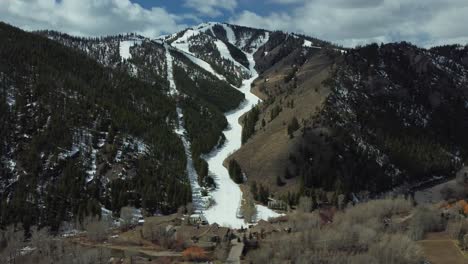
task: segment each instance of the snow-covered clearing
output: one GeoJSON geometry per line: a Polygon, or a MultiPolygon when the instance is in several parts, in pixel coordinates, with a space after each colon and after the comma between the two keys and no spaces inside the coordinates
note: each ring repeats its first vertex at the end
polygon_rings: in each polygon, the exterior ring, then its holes
{"type": "MultiPolygon", "coordinates": [[[[231,180],[227,169],[223,165],[224,160],[232,153],[241,147],[241,136],[242,128],[239,122],[239,118],[259,102],[259,98],[251,93],[251,85],[258,75],[255,69],[255,62],[253,56],[256,50],[268,41],[268,36],[261,38],[261,43],[256,44],[256,49],[251,53],[247,54],[250,66],[251,78],[244,81],[239,90],[245,94],[245,101],[235,110],[226,114],[228,124],[228,129],[224,131],[226,138],[225,144],[221,148],[216,149],[205,158],[209,165],[210,172],[214,174],[217,186],[217,189],[210,193],[216,204],[204,212],[206,219],[211,223],[217,223],[224,226],[229,226],[233,228],[239,228],[246,225],[243,219],[237,218],[237,211],[241,203],[242,197],[242,193],[239,186],[231,180]]],[[[261,205],[256,205],[258,211],[257,220],[278,216],[279,214],[261,205]]]]}
{"type": "Polygon", "coordinates": [[[323,47],[315,46],[311,41],[304,39],[303,47],[314,48],[320,49],[323,47]]]}
{"type": "Polygon", "coordinates": [[[121,41],[120,44],[120,54],[121,58],[127,60],[131,58],[130,48],[137,44],[139,44],[142,42],[139,40],[128,40],[124,41],[121,41]]]}

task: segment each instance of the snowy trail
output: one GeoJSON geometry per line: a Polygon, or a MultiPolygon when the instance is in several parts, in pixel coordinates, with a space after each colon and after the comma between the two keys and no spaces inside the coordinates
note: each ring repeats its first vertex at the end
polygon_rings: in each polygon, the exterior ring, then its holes
{"type": "MultiPolygon", "coordinates": [[[[183,143],[187,161],[186,168],[191,187],[192,193],[192,203],[194,211],[200,211],[204,209],[206,204],[201,194],[201,190],[200,186],[198,182],[198,176],[194,166],[192,156],[191,149],[191,145],[190,141],[186,138],[186,130],[184,126],[184,119],[182,111],[177,105],[178,125],[175,131],[179,136],[183,143]]],[[[170,52],[169,46],[165,44],[166,53],[167,73],[167,78],[169,82],[170,88],[169,93],[174,96],[179,93],[176,86],[173,75],[173,58],[170,52]]]]}
{"type": "MultiPolygon", "coordinates": [[[[225,114],[229,125],[227,130],[223,131],[227,142],[220,148],[216,149],[205,158],[209,165],[210,172],[214,174],[217,185],[217,189],[210,194],[217,203],[204,212],[206,219],[211,223],[217,223],[223,226],[229,226],[233,228],[239,228],[246,225],[243,219],[237,218],[237,211],[241,203],[242,193],[239,186],[231,180],[227,169],[223,165],[224,160],[232,153],[241,147],[241,135],[242,129],[238,119],[261,100],[251,93],[251,85],[258,75],[255,69],[255,62],[253,57],[254,51],[250,54],[246,54],[248,58],[250,66],[251,78],[243,81],[241,88],[239,90],[245,94],[245,101],[235,110],[225,114]]],[[[257,220],[270,218],[280,215],[262,205],[257,205],[257,220]]]]}
{"type": "Polygon", "coordinates": [[[170,53],[169,46],[166,44],[164,44],[164,46],[166,51],[166,55],[167,73],[167,78],[169,82],[170,89],[169,93],[174,96],[175,95],[178,93],[174,79],[173,74],[173,58],[171,54],[170,53]]]}
{"type": "Polygon", "coordinates": [[[191,145],[189,141],[186,137],[186,131],[184,126],[182,110],[177,106],[178,120],[178,127],[175,132],[179,135],[183,143],[187,161],[186,168],[188,175],[191,187],[192,193],[192,202],[194,212],[204,211],[206,203],[203,198],[201,192],[201,188],[198,182],[198,176],[194,166],[192,156],[191,149],[191,145]]]}
{"type": "Polygon", "coordinates": [[[246,67],[233,58],[228,48],[225,43],[220,40],[216,40],[215,43],[216,46],[221,55],[221,57],[233,63],[238,67],[239,67],[244,70],[244,69],[247,71],[246,67]]]}

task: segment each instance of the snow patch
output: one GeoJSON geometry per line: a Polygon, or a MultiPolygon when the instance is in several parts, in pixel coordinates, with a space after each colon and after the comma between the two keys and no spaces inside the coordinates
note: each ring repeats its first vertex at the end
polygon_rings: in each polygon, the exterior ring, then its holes
{"type": "Polygon", "coordinates": [[[235,45],[236,41],[236,37],[234,32],[230,26],[226,24],[222,24],[222,26],[224,29],[226,33],[226,35],[228,42],[234,45],[235,45]]]}
{"type": "Polygon", "coordinates": [[[149,148],[147,144],[142,140],[135,138],[134,139],[134,145],[136,149],[138,154],[147,154],[149,150],[149,148]]]}
{"type": "Polygon", "coordinates": [[[6,164],[7,168],[11,171],[9,172],[13,172],[15,170],[16,166],[16,162],[13,160],[11,159],[7,161],[6,164]]]}
{"type": "Polygon", "coordinates": [[[96,172],[97,168],[96,164],[97,156],[97,150],[93,148],[91,154],[91,160],[90,169],[86,171],[87,177],[86,176],[86,181],[87,183],[91,181],[95,178],[97,171],[96,172]]]}
{"type": "Polygon", "coordinates": [[[311,48],[315,48],[320,49],[323,47],[315,46],[311,41],[304,39],[303,47],[311,48]]]}
{"type": "Polygon", "coordinates": [[[141,40],[128,40],[124,41],[120,41],[120,55],[122,59],[123,60],[127,60],[131,58],[130,48],[138,44],[138,45],[141,44],[141,40]]]}
{"type": "Polygon", "coordinates": [[[9,89],[7,89],[6,100],[6,102],[10,108],[14,106],[16,103],[16,98],[13,92],[13,88],[12,87],[9,89]]]}

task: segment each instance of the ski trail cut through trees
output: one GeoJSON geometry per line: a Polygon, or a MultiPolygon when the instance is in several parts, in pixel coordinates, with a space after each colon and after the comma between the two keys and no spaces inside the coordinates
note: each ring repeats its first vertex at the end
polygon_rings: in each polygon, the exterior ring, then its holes
{"type": "MultiPolygon", "coordinates": [[[[191,186],[193,210],[197,212],[204,210],[206,204],[203,199],[200,186],[198,182],[198,176],[194,166],[192,157],[190,141],[186,138],[186,130],[184,126],[184,119],[182,110],[177,106],[178,123],[175,132],[180,138],[182,140],[187,161],[186,166],[187,175],[191,186]]],[[[170,87],[170,94],[174,96],[179,94],[174,80],[173,73],[173,58],[170,53],[170,49],[166,43],[165,45],[166,53],[167,73],[167,77],[170,87]]]]}
{"type": "MultiPolygon", "coordinates": [[[[241,136],[242,128],[239,122],[239,118],[248,111],[260,101],[258,97],[251,93],[251,85],[258,75],[255,69],[255,63],[253,55],[258,49],[268,41],[268,32],[265,37],[259,39],[260,41],[251,53],[246,53],[249,63],[251,75],[250,79],[244,80],[242,85],[239,90],[245,94],[245,100],[236,110],[226,113],[226,118],[228,122],[228,127],[224,132],[226,139],[225,144],[220,148],[214,150],[208,155],[205,158],[209,165],[209,170],[215,177],[217,189],[210,193],[216,204],[205,211],[205,216],[209,223],[217,223],[223,226],[228,226],[234,228],[239,228],[247,225],[244,220],[237,218],[237,211],[241,203],[242,197],[242,193],[239,186],[231,180],[227,169],[223,165],[224,160],[232,153],[241,147],[241,136]]],[[[262,205],[257,205],[257,220],[279,216],[280,215],[262,205]]]]}

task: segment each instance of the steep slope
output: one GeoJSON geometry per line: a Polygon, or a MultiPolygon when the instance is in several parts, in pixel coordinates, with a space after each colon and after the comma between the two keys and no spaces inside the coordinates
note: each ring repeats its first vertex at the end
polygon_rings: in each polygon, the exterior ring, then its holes
{"type": "MultiPolygon", "coordinates": [[[[293,61],[304,64],[307,56],[311,56],[324,47],[331,47],[329,43],[317,41],[313,46],[312,40],[300,36],[278,32],[271,32],[263,30],[218,23],[207,23],[164,38],[172,46],[182,51],[177,56],[177,52],[173,52],[174,58],[178,57],[179,62],[185,60],[199,66],[219,79],[224,80],[216,70],[212,62],[208,65],[198,60],[208,60],[200,51],[192,47],[201,46],[209,46],[213,43],[223,42],[224,45],[216,45],[223,57],[235,61],[243,66],[248,66],[251,79],[245,80],[240,90],[246,95],[246,101],[240,108],[226,115],[230,127],[225,132],[226,142],[206,157],[209,165],[208,170],[212,174],[217,188],[211,191],[211,195],[215,203],[212,207],[205,211],[208,220],[237,227],[243,224],[244,220],[238,218],[244,213],[240,210],[243,198],[239,188],[230,177],[225,160],[230,153],[238,149],[245,137],[245,129],[240,138],[239,123],[238,119],[257,103],[258,99],[250,93],[251,85],[258,75],[256,69],[264,71],[277,72],[277,68],[271,67],[281,60],[282,65],[291,65],[293,61]],[[281,57],[292,53],[291,58],[285,59],[281,57]]],[[[257,205],[258,219],[264,219],[274,214],[265,207],[257,205]]],[[[184,90],[188,87],[196,87],[197,81],[193,83],[177,83],[177,87],[184,90]]],[[[187,98],[203,95],[202,91],[195,92],[187,98]]],[[[209,92],[207,99],[212,100],[217,98],[212,98],[213,92],[209,92]]],[[[180,77],[188,70],[182,66],[180,77]]],[[[244,171],[247,178],[252,176],[249,171],[244,171]]],[[[200,121],[193,124],[198,128],[206,126],[200,126],[200,121]]],[[[328,65],[319,67],[321,72],[328,65]]],[[[191,121],[189,121],[187,126],[189,129],[191,121]]],[[[271,159],[272,164],[277,160],[271,159]]],[[[331,64],[325,60],[324,64],[331,64]]],[[[174,69],[179,68],[176,63],[174,69]]],[[[272,139],[264,137],[267,141],[272,139]]],[[[191,120],[189,117],[184,120],[191,120]]]]}
{"type": "Polygon", "coordinates": [[[310,40],[301,44],[307,51],[298,49],[299,39],[289,39],[290,45],[276,46],[268,43],[256,53],[257,64],[263,75],[254,84],[254,91],[266,101],[244,119],[245,145],[231,157],[239,162],[243,171],[249,176],[248,185],[258,199],[258,185],[268,186],[275,196],[294,205],[300,195],[311,195],[323,202],[336,202],[338,195],[367,191],[375,194],[403,184],[409,190],[428,180],[452,177],[466,158],[466,138],[462,136],[467,127],[467,61],[466,47],[456,46],[439,47],[427,50],[404,43],[389,44],[381,46],[375,45],[349,50],[344,54],[339,48],[328,45],[320,48],[320,42],[310,40]]]}
{"type": "MultiPolygon", "coordinates": [[[[153,41],[131,35],[86,40],[73,38],[65,35],[54,36],[48,33],[48,36],[80,50],[95,58],[105,65],[127,71],[135,77],[143,77],[142,72],[154,63],[160,71],[155,72],[155,77],[166,75],[167,93],[177,99],[179,116],[177,132],[183,140],[187,159],[187,171],[192,187],[192,196],[196,210],[204,210],[209,205],[210,197],[200,197],[208,193],[206,188],[217,187],[211,191],[211,199],[216,203],[210,211],[221,218],[212,217],[208,220],[239,226],[245,221],[236,217],[241,197],[240,189],[231,180],[222,164],[228,152],[217,162],[205,161],[201,156],[208,154],[216,147],[215,153],[221,153],[221,149],[232,151],[236,148],[231,145],[238,140],[230,138],[226,141],[226,128],[239,127],[235,114],[227,120],[223,113],[237,108],[250,89],[250,83],[255,79],[250,76],[256,75],[252,68],[254,64],[252,53],[263,45],[268,38],[269,32],[259,30],[255,35],[244,34],[241,42],[231,39],[233,43],[216,37],[213,28],[221,25],[212,23],[189,29],[157,41],[153,41]],[[233,197],[223,200],[224,195],[217,197],[217,194],[224,194],[228,188],[237,193],[238,199],[233,197]],[[114,63],[107,63],[112,60],[100,59],[99,54],[105,58],[110,57],[117,52],[122,60],[114,63]],[[242,86],[242,93],[232,86],[239,86],[244,78],[250,78],[250,81],[242,86]],[[140,52],[145,44],[148,50],[152,47],[153,52],[144,53],[140,52]],[[233,212],[225,214],[214,208],[223,208],[233,212]],[[155,57],[152,61],[145,60],[148,55],[155,57]],[[242,49],[246,50],[251,59],[247,61],[247,55],[242,49]],[[159,53],[164,47],[164,57],[159,53]],[[88,52],[96,49],[102,52],[88,52]],[[162,67],[158,66],[163,62],[166,63],[162,67]],[[194,177],[198,177],[198,181],[194,181],[194,177]],[[240,42],[242,47],[236,47],[240,42]],[[236,58],[241,58],[239,63],[236,58]]],[[[253,103],[252,99],[243,103],[242,108],[235,111],[236,115],[242,114],[239,110],[247,111],[253,103]]],[[[272,214],[265,208],[259,207],[264,219],[272,214]]],[[[144,78],[145,81],[158,81],[157,78],[144,78]]],[[[223,30],[230,28],[232,26],[224,25],[223,30]]],[[[238,137],[234,132],[231,136],[238,137]]]]}
{"type": "Polygon", "coordinates": [[[236,49],[228,42],[218,38],[215,34],[214,27],[219,26],[219,23],[206,23],[193,28],[189,28],[181,32],[165,37],[164,40],[174,47],[183,52],[184,55],[193,60],[199,59],[208,64],[204,68],[207,70],[211,71],[220,78],[226,80],[233,85],[239,88],[242,83],[242,80],[249,77],[249,71],[245,64],[241,63],[232,56],[232,51],[236,49]]]}
{"type": "Polygon", "coordinates": [[[4,24],[0,24],[0,75],[1,91],[0,103],[2,128],[0,141],[1,173],[1,200],[0,216],[1,225],[22,222],[26,229],[32,224],[51,227],[55,231],[62,222],[80,219],[87,215],[100,214],[102,205],[118,213],[121,207],[129,204],[141,207],[150,213],[161,212],[169,213],[190,201],[190,187],[185,176],[185,154],[181,142],[169,124],[176,122],[175,102],[164,94],[159,83],[150,84],[131,77],[124,71],[106,68],[81,53],[40,36],[25,32],[4,24]]]}
{"type": "Polygon", "coordinates": [[[303,126],[303,120],[307,120],[320,110],[331,90],[322,85],[322,81],[330,77],[330,72],[334,61],[323,50],[315,49],[304,55],[299,51],[300,57],[295,56],[294,52],[288,57],[264,72],[258,80],[254,83],[253,92],[265,100],[256,109],[245,116],[243,134],[244,146],[231,157],[240,163],[243,171],[249,176],[247,185],[255,184],[266,187],[273,193],[280,190],[279,194],[291,191],[297,191],[300,182],[293,179],[286,179],[286,170],[290,155],[304,139],[300,136],[291,136],[296,132],[288,133],[288,127],[295,118],[303,126]],[[302,60],[302,64],[294,64],[298,60],[302,60]],[[289,77],[294,73],[294,78],[289,77]]]}
{"type": "MultiPolygon", "coordinates": [[[[230,86],[223,75],[217,73],[210,64],[192,54],[171,46],[169,50],[172,56],[167,56],[167,47],[170,43],[159,40],[153,40],[133,34],[95,38],[79,38],[56,32],[45,31],[39,33],[82,52],[97,60],[103,65],[127,72],[136,78],[152,84],[157,84],[161,91],[167,93],[176,99],[185,118],[185,125],[191,146],[192,158],[199,176],[199,184],[206,186],[213,186],[213,181],[208,176],[207,164],[201,159],[201,155],[210,152],[212,148],[224,141],[223,132],[227,125],[223,112],[235,109],[243,99],[243,95],[235,88],[230,86]],[[177,87],[177,93],[167,80],[169,75],[173,76],[174,83],[177,87]],[[171,60],[169,68],[168,58],[171,60]]],[[[224,64],[227,68],[222,71],[229,71],[229,64],[224,64]]],[[[178,122],[172,124],[175,128],[178,122]]]]}
{"type": "Polygon", "coordinates": [[[370,160],[364,164],[350,166],[345,156],[342,162],[349,172],[340,176],[346,190],[356,190],[363,187],[374,192],[390,188],[398,184],[419,182],[434,176],[452,177],[466,157],[467,143],[464,132],[468,127],[468,110],[466,102],[468,98],[467,81],[468,68],[450,57],[444,56],[433,50],[425,50],[406,43],[397,43],[380,46],[374,44],[354,50],[347,55],[344,61],[328,84],[334,90],[322,115],[323,121],[333,128],[338,137],[349,145],[351,151],[357,151],[359,160],[370,160]]]}

